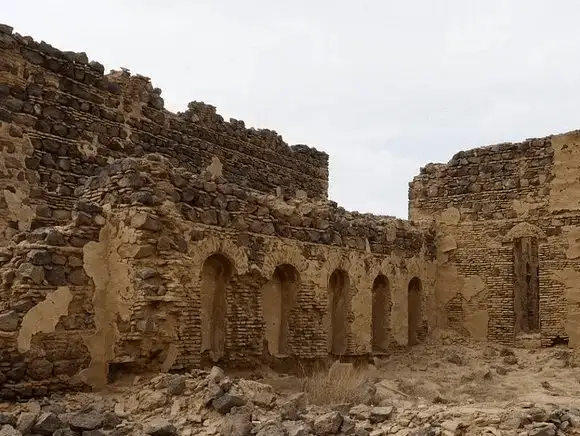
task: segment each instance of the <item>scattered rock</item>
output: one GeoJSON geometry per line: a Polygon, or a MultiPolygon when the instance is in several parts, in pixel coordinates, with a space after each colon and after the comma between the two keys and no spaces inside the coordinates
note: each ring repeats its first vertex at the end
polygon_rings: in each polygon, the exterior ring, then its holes
{"type": "Polygon", "coordinates": [[[283,419],[292,420],[296,420],[300,419],[300,414],[305,411],[306,403],[306,396],[303,392],[291,395],[287,400],[280,403],[278,407],[281,415],[283,419]]]}
{"type": "Polygon", "coordinates": [[[555,436],[557,429],[556,425],[552,423],[536,423],[534,427],[528,431],[528,436],[555,436]]]}
{"type": "Polygon", "coordinates": [[[364,420],[369,419],[369,418],[371,414],[371,407],[363,404],[361,404],[351,408],[349,412],[349,416],[355,419],[360,420],[364,420]]]}
{"type": "Polygon", "coordinates": [[[378,423],[383,422],[390,417],[392,413],[394,408],[391,406],[385,406],[381,407],[374,407],[370,410],[370,414],[369,419],[371,423],[378,423]]]}
{"type": "Polygon", "coordinates": [[[336,434],[340,428],[343,420],[339,412],[333,411],[320,416],[314,421],[313,430],[316,435],[329,435],[336,434]]]}
{"type": "Polygon", "coordinates": [[[238,386],[244,396],[255,404],[260,407],[271,407],[275,401],[275,395],[271,386],[266,384],[261,383],[254,381],[241,379],[238,383],[238,386]]]}
{"type": "Polygon", "coordinates": [[[451,363],[455,364],[459,366],[464,365],[464,362],[462,358],[458,353],[452,352],[447,356],[446,360],[451,363]]]}
{"type": "Polygon", "coordinates": [[[34,432],[40,435],[49,436],[53,434],[57,430],[61,428],[65,427],[62,421],[54,413],[49,412],[40,414],[37,420],[33,427],[34,432]]]}
{"type": "Polygon", "coordinates": [[[185,380],[186,380],[184,376],[179,375],[173,377],[168,381],[167,386],[167,391],[168,395],[172,396],[176,396],[181,395],[185,391],[186,385],[185,380]]]}
{"type": "Polygon", "coordinates": [[[281,422],[268,422],[261,425],[256,429],[256,436],[286,436],[286,432],[281,422]]]}
{"type": "Polygon", "coordinates": [[[12,426],[15,427],[17,423],[17,418],[14,414],[4,412],[0,412],[0,426],[5,425],[7,424],[12,426]]]}
{"type": "Polygon", "coordinates": [[[423,428],[411,431],[408,436],[439,436],[441,433],[441,429],[438,427],[436,427],[429,425],[423,428]]]}
{"type": "Polygon", "coordinates": [[[230,390],[230,392],[225,393],[220,396],[212,401],[212,405],[215,410],[222,414],[228,413],[234,407],[243,406],[246,402],[245,398],[239,393],[230,390]]]}
{"type": "Polygon", "coordinates": [[[74,416],[69,420],[69,424],[71,428],[78,431],[93,430],[101,427],[105,417],[101,414],[93,411],[89,413],[79,413],[74,416]]]}
{"type": "Polygon", "coordinates": [[[511,356],[515,356],[515,353],[510,349],[506,347],[505,347],[501,349],[500,354],[501,357],[511,356]]]}
{"type": "Polygon", "coordinates": [[[0,427],[0,436],[22,436],[22,433],[9,424],[5,424],[1,426],[0,427]]]}
{"type": "Polygon", "coordinates": [[[250,436],[252,428],[251,423],[251,414],[247,411],[239,410],[235,410],[228,414],[225,418],[221,425],[221,432],[223,435],[234,436],[250,436]]]}
{"type": "Polygon", "coordinates": [[[282,423],[285,429],[288,436],[309,436],[312,430],[308,424],[302,422],[296,421],[285,421],[282,423]]]}
{"type": "Polygon", "coordinates": [[[146,423],[144,427],[144,432],[149,435],[154,436],[172,436],[177,435],[177,430],[175,426],[165,419],[161,418],[154,418],[146,423]]]}
{"type": "Polygon", "coordinates": [[[516,365],[518,362],[518,360],[516,356],[512,354],[513,355],[508,355],[504,357],[503,361],[505,364],[512,365],[516,365]]]}
{"type": "Polygon", "coordinates": [[[17,428],[21,433],[26,434],[30,432],[36,421],[38,414],[30,412],[22,412],[18,418],[17,423],[17,428]]]}

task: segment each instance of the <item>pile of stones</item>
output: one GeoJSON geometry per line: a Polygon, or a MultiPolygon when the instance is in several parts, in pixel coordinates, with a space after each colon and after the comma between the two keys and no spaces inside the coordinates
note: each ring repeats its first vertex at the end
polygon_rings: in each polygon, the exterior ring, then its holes
{"type": "Polygon", "coordinates": [[[208,371],[198,371],[185,375],[161,374],[145,382],[136,381],[125,389],[118,389],[99,394],[78,393],[41,399],[24,403],[0,404],[0,436],[36,435],[41,436],[123,436],[127,435],[176,436],[216,435],[233,436],[314,436],[335,435],[376,436],[390,435],[407,436],[503,435],[534,436],[550,436],[580,434],[580,410],[553,408],[549,410],[530,403],[523,403],[505,410],[499,408],[495,417],[479,411],[474,414],[474,408],[444,404],[394,403],[385,398],[369,398],[368,404],[336,404],[324,406],[309,404],[307,394],[300,392],[279,396],[270,385],[253,380],[230,378],[217,366],[208,371]]]}

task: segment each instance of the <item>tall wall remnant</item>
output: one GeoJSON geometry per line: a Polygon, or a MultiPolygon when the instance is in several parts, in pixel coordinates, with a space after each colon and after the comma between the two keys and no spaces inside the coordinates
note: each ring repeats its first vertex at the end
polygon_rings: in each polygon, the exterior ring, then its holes
{"type": "Polygon", "coordinates": [[[400,219],[348,212],[327,199],[328,155],[303,145],[289,146],[274,131],[247,129],[242,121],[224,121],[212,106],[193,101],[182,114],[165,111],[160,93],[147,78],[120,71],[105,75],[103,65],[89,61],[84,53],[65,52],[14,33],[9,26],[0,25],[0,398],[41,394],[75,385],[103,386],[111,368],[178,370],[216,363],[231,366],[250,366],[264,359],[321,359],[331,354],[360,355],[408,344],[408,311],[424,334],[434,326],[436,255],[434,234],[400,219]],[[409,282],[416,276],[422,283],[420,295],[408,308],[409,282]]]}
{"type": "Polygon", "coordinates": [[[439,317],[437,325],[447,325],[478,338],[509,344],[544,346],[565,343],[575,346],[580,345],[580,313],[578,306],[580,291],[580,170],[578,164],[580,157],[580,131],[530,140],[518,144],[506,143],[457,153],[448,164],[428,164],[410,185],[410,219],[416,224],[425,228],[434,226],[437,234],[437,255],[438,265],[436,290],[439,317]]]}

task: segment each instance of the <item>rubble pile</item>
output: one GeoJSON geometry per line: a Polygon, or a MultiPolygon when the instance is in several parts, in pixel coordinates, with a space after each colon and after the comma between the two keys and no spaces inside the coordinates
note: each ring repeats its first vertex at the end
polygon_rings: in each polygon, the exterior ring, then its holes
{"type": "Polygon", "coordinates": [[[214,367],[209,371],[196,371],[185,375],[162,374],[127,387],[112,386],[107,393],[96,394],[79,393],[34,400],[23,403],[0,404],[0,436],[36,435],[41,436],[94,436],[109,435],[114,436],[137,435],[165,436],[184,435],[279,436],[340,435],[370,436],[393,435],[410,436],[489,435],[548,436],[580,434],[580,409],[567,409],[523,402],[508,408],[494,407],[485,408],[440,401],[400,401],[388,396],[378,383],[373,396],[369,396],[367,404],[332,404],[323,406],[310,404],[308,394],[301,392],[278,394],[271,385],[257,381],[227,376],[220,368],[214,367]]]}

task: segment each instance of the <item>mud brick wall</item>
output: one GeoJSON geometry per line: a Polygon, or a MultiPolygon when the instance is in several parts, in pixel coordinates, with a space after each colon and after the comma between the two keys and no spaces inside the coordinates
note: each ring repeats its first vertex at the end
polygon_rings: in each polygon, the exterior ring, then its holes
{"type": "Polygon", "coordinates": [[[64,52],[14,33],[11,28],[0,24],[0,397],[42,395],[57,389],[103,386],[111,369],[181,370],[217,362],[224,365],[247,367],[260,362],[290,358],[317,359],[329,356],[331,338],[340,338],[342,355],[368,354],[372,347],[372,313],[382,314],[386,328],[381,348],[406,345],[408,310],[421,312],[421,338],[434,325],[435,234],[402,220],[348,212],[327,199],[328,155],[304,145],[288,146],[275,131],[247,129],[240,120],[225,122],[211,105],[192,101],[185,112],[176,114],[164,110],[160,90],[153,87],[148,78],[123,71],[105,75],[103,66],[82,53],[64,52]],[[288,324],[279,345],[266,316],[274,312],[283,314],[288,324]],[[408,308],[408,285],[414,277],[422,282],[419,307],[408,308]],[[389,292],[383,299],[390,306],[373,310],[373,292],[389,292]],[[336,272],[343,276],[342,289],[329,289],[330,276],[336,272]],[[208,317],[210,299],[222,305],[216,316],[208,317]],[[281,286],[292,290],[292,301],[282,300],[281,286]],[[373,281],[381,275],[383,286],[377,291],[373,281]],[[211,327],[211,338],[204,331],[204,323],[211,327]],[[221,346],[206,348],[208,340],[221,346]]]}
{"type": "Polygon", "coordinates": [[[78,202],[68,226],[52,227],[17,233],[4,248],[0,270],[2,281],[0,292],[0,375],[1,382],[0,397],[12,398],[17,394],[25,396],[35,396],[44,395],[51,391],[78,385],[73,377],[90,364],[91,356],[86,344],[86,337],[94,335],[95,327],[93,286],[84,268],[83,246],[91,239],[98,239],[99,228],[102,218],[98,209],[84,207],[83,213],[83,203],[78,202]],[[17,390],[11,389],[15,385],[19,386],[17,390]]]}
{"type": "Polygon", "coordinates": [[[515,144],[503,144],[459,152],[446,164],[428,164],[410,185],[409,196],[410,220],[421,227],[435,226],[437,234],[438,257],[437,292],[440,303],[440,321],[474,337],[509,344],[526,341],[547,346],[559,341],[575,342],[577,333],[574,292],[579,286],[572,282],[580,270],[575,252],[578,243],[570,237],[578,233],[577,160],[579,153],[577,132],[530,140],[515,144]],[[537,335],[519,335],[516,324],[514,248],[521,237],[532,238],[538,241],[540,330],[537,335]]]}
{"type": "Polygon", "coordinates": [[[194,173],[212,166],[222,167],[224,175],[237,184],[270,193],[281,191],[282,195],[293,197],[301,191],[312,198],[327,198],[328,156],[304,145],[288,146],[276,132],[264,129],[247,129],[242,121],[225,122],[216,112],[216,107],[193,101],[184,113],[174,114],[163,109],[163,99],[147,78],[120,72],[104,75],[103,65],[89,61],[84,53],[61,52],[45,43],[39,43],[16,34],[2,33],[0,40],[0,74],[2,86],[0,93],[0,121],[11,122],[25,129],[34,146],[26,166],[37,171],[45,188],[43,194],[46,200],[70,208],[73,204],[67,198],[84,178],[94,174],[112,158],[158,151],[194,173]]]}
{"type": "MultiPolygon", "coordinates": [[[[435,256],[434,236],[393,218],[380,218],[348,213],[331,202],[313,203],[301,200],[286,203],[275,196],[239,188],[220,176],[211,181],[172,166],[169,160],[159,155],[147,155],[143,158],[127,158],[111,164],[99,175],[88,180],[81,197],[98,205],[107,205],[114,217],[107,222],[125,223],[131,236],[114,238],[134,241],[114,249],[128,262],[134,290],[131,303],[127,308],[128,323],[122,323],[113,362],[151,365],[152,355],[162,349],[157,359],[159,365],[169,364],[168,357],[174,356],[170,366],[175,369],[199,365],[201,361],[200,276],[205,261],[216,252],[224,254],[234,271],[226,291],[226,353],[220,361],[229,366],[247,366],[264,358],[264,306],[260,294],[279,265],[291,265],[299,271],[300,281],[295,303],[290,312],[289,355],[306,359],[323,358],[328,354],[328,279],[335,269],[344,269],[351,278],[349,299],[355,300],[349,309],[346,354],[369,353],[371,294],[374,278],[382,273],[390,280],[392,293],[396,293],[402,325],[393,327],[394,320],[388,322],[390,344],[405,343],[406,337],[406,310],[404,306],[408,282],[415,276],[425,281],[423,317],[428,319],[427,300],[433,272],[426,268],[435,256]],[[152,347],[151,338],[156,338],[157,344],[152,347]],[[356,298],[364,301],[358,308],[356,298]]],[[[101,243],[116,244],[101,237],[101,243]]]]}

